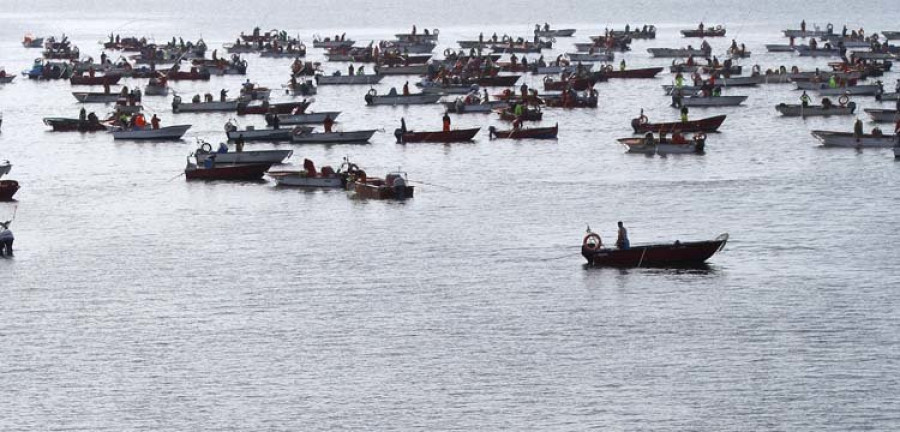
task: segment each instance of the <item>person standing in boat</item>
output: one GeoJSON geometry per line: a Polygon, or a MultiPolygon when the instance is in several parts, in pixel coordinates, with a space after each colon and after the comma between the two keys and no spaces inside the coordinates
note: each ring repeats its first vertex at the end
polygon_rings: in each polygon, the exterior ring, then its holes
{"type": "Polygon", "coordinates": [[[680,112],[680,120],[685,123],[688,122],[688,117],[689,111],[687,106],[682,106],[680,112]]]}
{"type": "Polygon", "coordinates": [[[803,108],[807,108],[809,106],[810,98],[806,92],[807,91],[803,91],[803,93],[800,98],[801,104],[803,108]]]}
{"type": "Polygon", "coordinates": [[[619,221],[618,224],[618,235],[616,243],[616,247],[620,249],[625,250],[630,249],[630,242],[628,238],[627,229],[624,227],[623,222],[619,221]]]}
{"type": "Polygon", "coordinates": [[[86,110],[83,106],[80,110],[79,115],[79,126],[83,126],[85,123],[87,118],[87,114],[86,110]]]}
{"type": "Polygon", "coordinates": [[[245,142],[243,135],[244,134],[239,134],[238,138],[235,141],[235,146],[236,152],[240,153],[244,151],[243,150],[245,142]]]}
{"type": "Polygon", "coordinates": [[[443,118],[443,132],[449,132],[450,130],[451,124],[451,120],[449,115],[448,112],[445,112],[443,118]]]}
{"type": "Polygon", "coordinates": [[[410,94],[409,86],[409,82],[407,81],[406,81],[403,86],[402,90],[403,94],[403,96],[409,96],[410,94]]]}
{"type": "Polygon", "coordinates": [[[4,256],[13,257],[13,248],[14,236],[12,232],[9,227],[12,221],[7,221],[5,222],[0,222],[0,257],[4,256]]]}
{"type": "Polygon", "coordinates": [[[325,133],[331,133],[333,127],[334,121],[331,117],[330,114],[326,114],[326,116],[323,122],[324,129],[325,133]]]}
{"type": "Polygon", "coordinates": [[[854,139],[855,137],[857,141],[857,143],[860,139],[864,134],[863,125],[862,121],[858,118],[857,118],[854,125],[854,139]]]}
{"type": "Polygon", "coordinates": [[[619,66],[619,70],[623,73],[626,69],[626,62],[623,58],[620,62],[619,66]]]}
{"type": "Polygon", "coordinates": [[[160,120],[155,113],[151,119],[151,128],[154,130],[158,130],[160,126],[160,120]]]}

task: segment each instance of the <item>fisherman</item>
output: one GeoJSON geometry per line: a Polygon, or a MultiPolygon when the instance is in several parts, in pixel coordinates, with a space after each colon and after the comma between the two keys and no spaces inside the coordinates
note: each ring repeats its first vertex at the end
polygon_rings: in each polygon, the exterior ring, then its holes
{"type": "Polygon", "coordinates": [[[240,153],[244,151],[243,150],[245,142],[243,135],[244,134],[239,134],[239,135],[235,141],[235,146],[236,152],[240,153]]]}
{"type": "Polygon", "coordinates": [[[405,122],[405,118],[401,117],[401,125],[400,129],[401,133],[405,134],[407,131],[406,123],[405,122]]]}
{"type": "Polygon", "coordinates": [[[675,77],[675,86],[677,89],[681,89],[684,85],[684,78],[681,72],[678,72],[675,77]]]}
{"type": "Polygon", "coordinates": [[[272,122],[273,129],[277,129],[276,130],[280,128],[280,121],[279,117],[276,112],[275,113],[273,108],[272,117],[272,122]]]}
{"type": "Polygon", "coordinates": [[[4,256],[13,257],[13,248],[14,236],[12,232],[9,228],[12,220],[4,222],[0,222],[0,257],[4,256]]]}
{"type": "Polygon", "coordinates": [[[805,20],[806,19],[802,20],[800,25],[801,31],[805,33],[806,31],[806,24],[805,20]]]}
{"type": "Polygon", "coordinates": [[[222,154],[227,153],[228,151],[228,146],[224,142],[220,142],[220,144],[217,150],[217,153],[222,154]]]}
{"type": "Polygon", "coordinates": [[[220,92],[220,101],[222,102],[226,102],[227,92],[227,90],[226,89],[222,89],[220,92]]]}
{"type": "Polygon", "coordinates": [[[616,245],[619,249],[626,250],[630,249],[630,242],[628,238],[627,229],[624,227],[623,222],[619,221],[618,224],[618,235],[616,245]]]}
{"type": "Polygon", "coordinates": [[[350,64],[348,68],[348,74],[349,76],[353,76],[354,74],[354,65],[352,64],[350,64]]]}
{"type": "Polygon", "coordinates": [[[838,87],[837,81],[834,74],[832,74],[828,81],[828,84],[829,88],[834,89],[838,87]]]}
{"type": "Polygon", "coordinates": [[[79,126],[83,126],[86,120],[87,115],[85,107],[81,107],[79,114],[79,126]]]}
{"type": "Polygon", "coordinates": [[[859,142],[864,133],[863,129],[863,125],[862,121],[858,118],[857,118],[854,125],[854,137],[856,138],[857,142],[859,142]]]}
{"type": "Polygon", "coordinates": [[[155,113],[151,119],[151,125],[152,129],[157,130],[160,128],[160,120],[155,113]]]}
{"type": "Polygon", "coordinates": [[[805,90],[804,90],[800,98],[801,102],[803,108],[807,108],[809,106],[810,98],[806,92],[805,90]]]}
{"type": "Polygon", "coordinates": [[[523,117],[525,113],[524,102],[515,105],[514,110],[514,114],[517,118],[521,118],[523,117]]]}
{"type": "Polygon", "coordinates": [[[523,102],[523,103],[527,103],[528,99],[528,86],[527,84],[523,82],[523,83],[520,87],[520,92],[522,96],[523,102]]]}
{"type": "Polygon", "coordinates": [[[680,118],[681,122],[688,122],[688,116],[689,112],[688,107],[684,106],[682,106],[680,112],[680,118]]]}
{"type": "Polygon", "coordinates": [[[409,86],[409,82],[407,81],[406,81],[403,86],[402,90],[403,94],[403,96],[409,96],[410,94],[409,86]]]}
{"type": "Polygon", "coordinates": [[[331,133],[333,127],[334,121],[331,117],[330,114],[326,114],[326,116],[323,122],[324,129],[325,133],[331,133]]]}
{"type": "Polygon", "coordinates": [[[450,131],[451,121],[449,114],[445,111],[443,118],[443,132],[448,132],[450,131]]]}

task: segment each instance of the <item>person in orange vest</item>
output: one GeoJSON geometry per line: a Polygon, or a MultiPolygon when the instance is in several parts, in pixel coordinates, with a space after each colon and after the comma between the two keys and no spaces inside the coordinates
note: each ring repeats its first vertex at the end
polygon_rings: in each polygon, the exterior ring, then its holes
{"type": "Polygon", "coordinates": [[[450,132],[451,120],[449,115],[446,111],[443,117],[443,131],[445,132],[450,132]]]}

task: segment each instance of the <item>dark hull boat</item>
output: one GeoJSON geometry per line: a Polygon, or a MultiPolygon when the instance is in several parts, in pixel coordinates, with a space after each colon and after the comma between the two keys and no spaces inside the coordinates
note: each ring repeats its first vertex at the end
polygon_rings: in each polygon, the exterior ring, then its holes
{"type": "Polygon", "coordinates": [[[489,129],[489,135],[491,139],[497,138],[506,139],[556,139],[558,134],[558,124],[552,127],[534,128],[527,128],[507,130],[497,130],[493,125],[489,129]]]}
{"type": "Polygon", "coordinates": [[[53,131],[60,132],[73,132],[71,131],[86,132],[103,131],[107,129],[102,123],[94,123],[87,121],[81,121],[75,118],[44,118],[43,120],[44,124],[51,127],[53,131]]]}
{"type": "Polygon", "coordinates": [[[121,75],[107,75],[105,76],[94,77],[88,76],[72,76],[70,79],[70,85],[114,85],[118,83],[122,77],[121,75]]]}
{"type": "Polygon", "coordinates": [[[634,246],[628,249],[604,248],[596,234],[588,234],[583,241],[582,254],[589,264],[595,266],[624,267],[684,267],[701,266],[708,259],[724,247],[728,239],[728,234],[722,234],[713,240],[693,242],[676,242],[669,244],[659,244],[634,246]]]}
{"type": "Polygon", "coordinates": [[[262,178],[264,174],[268,171],[273,163],[256,163],[254,164],[214,164],[210,167],[198,166],[191,163],[185,170],[185,176],[187,180],[257,180],[262,178]]]}
{"type": "Polygon", "coordinates": [[[0,201],[11,201],[16,193],[20,187],[17,181],[11,180],[0,180],[0,201]]]}
{"type": "Polygon", "coordinates": [[[668,133],[673,133],[678,132],[682,133],[701,132],[707,133],[716,132],[726,118],[726,114],[703,119],[685,122],[650,123],[646,121],[646,117],[642,117],[632,120],[632,126],[635,133],[643,133],[652,132],[657,133],[661,131],[668,133]]]}
{"type": "Polygon", "coordinates": [[[247,115],[254,114],[261,115],[273,113],[276,114],[291,114],[296,108],[301,114],[312,103],[304,100],[299,102],[293,102],[270,104],[251,105],[239,104],[236,112],[240,115],[247,115]]]}
{"type": "Polygon", "coordinates": [[[398,143],[417,143],[424,142],[439,143],[462,142],[473,140],[474,136],[479,132],[480,128],[475,128],[471,129],[460,129],[448,131],[417,132],[409,131],[404,133],[399,129],[395,130],[395,135],[398,143]]]}
{"type": "Polygon", "coordinates": [[[622,71],[622,70],[606,70],[595,73],[598,77],[625,79],[641,79],[654,78],[665,69],[661,67],[651,67],[653,68],[630,69],[622,71]]]}

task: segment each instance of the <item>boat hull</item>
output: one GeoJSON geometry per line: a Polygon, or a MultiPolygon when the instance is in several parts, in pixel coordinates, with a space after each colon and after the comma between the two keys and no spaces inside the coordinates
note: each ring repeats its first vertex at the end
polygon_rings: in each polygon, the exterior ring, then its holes
{"type": "Polygon", "coordinates": [[[153,140],[157,141],[172,140],[180,140],[189,128],[190,129],[191,125],[178,125],[174,126],[170,126],[157,129],[127,130],[112,130],[113,138],[117,140],[153,140]]]}
{"type": "Polygon", "coordinates": [[[506,139],[557,139],[558,133],[558,125],[552,127],[503,130],[498,130],[493,127],[489,129],[491,139],[495,138],[506,139]]]}
{"type": "Polygon", "coordinates": [[[385,77],[382,75],[366,75],[340,76],[316,75],[316,81],[317,85],[373,85],[378,83],[385,77]]]}
{"type": "Polygon", "coordinates": [[[678,242],[671,244],[660,244],[641,246],[635,246],[628,249],[605,249],[591,250],[585,247],[582,248],[582,255],[587,261],[589,265],[598,266],[621,267],[685,267],[702,265],[710,258],[724,247],[728,239],[727,235],[722,235],[717,240],[694,242],[678,242]]]}
{"type": "Polygon", "coordinates": [[[82,122],[78,119],[62,118],[44,118],[43,120],[44,124],[51,127],[53,131],[60,132],[71,132],[75,131],[82,132],[90,132],[107,130],[105,126],[99,123],[82,122]]]}
{"type": "Polygon", "coordinates": [[[185,176],[187,180],[257,180],[262,178],[271,165],[267,163],[259,164],[221,164],[216,163],[212,168],[206,168],[193,166],[189,166],[185,171],[185,176]]]}
{"type": "Polygon", "coordinates": [[[866,148],[890,148],[896,146],[896,137],[893,135],[874,136],[870,134],[861,136],[857,139],[853,133],[847,132],[817,131],[812,131],[811,134],[815,137],[826,147],[866,148]]]}
{"type": "Polygon", "coordinates": [[[642,123],[637,119],[631,122],[635,133],[643,133],[652,132],[656,133],[663,131],[670,134],[675,132],[684,133],[702,132],[707,133],[716,132],[726,118],[726,114],[703,119],[685,122],[646,123],[642,123]]]}
{"type": "Polygon", "coordinates": [[[433,104],[437,102],[441,98],[441,94],[415,94],[413,95],[381,95],[371,96],[367,95],[366,100],[367,105],[369,106],[390,105],[410,105],[433,104]]]}
{"type": "Polygon", "coordinates": [[[737,106],[744,102],[749,96],[717,96],[715,97],[684,97],[681,102],[681,106],[694,107],[707,107],[730,106],[737,106]]]}
{"type": "Polygon", "coordinates": [[[238,108],[238,100],[224,102],[216,101],[212,102],[190,103],[172,103],[172,109],[173,113],[204,112],[236,112],[238,108]]]}
{"type": "Polygon", "coordinates": [[[308,188],[343,188],[346,184],[344,179],[340,176],[336,176],[323,177],[319,176],[315,177],[309,177],[303,172],[293,172],[289,171],[271,172],[271,171],[266,174],[274,180],[277,186],[305,187],[308,188]]]}
{"type": "Polygon", "coordinates": [[[865,112],[871,117],[874,122],[881,123],[892,123],[896,121],[900,117],[900,113],[896,110],[886,109],[864,109],[865,112]]]}
{"type": "Polygon", "coordinates": [[[229,152],[227,153],[215,153],[195,152],[195,157],[201,166],[206,159],[212,158],[216,164],[274,164],[281,163],[293,154],[293,150],[259,150],[257,151],[229,152]]]}
{"type": "Polygon", "coordinates": [[[399,130],[395,131],[395,135],[399,143],[439,143],[462,142],[473,140],[474,136],[479,132],[480,128],[475,128],[471,129],[460,129],[448,131],[416,132],[411,132],[403,133],[399,130]]]}
{"type": "Polygon", "coordinates": [[[229,141],[233,141],[242,136],[245,141],[289,141],[293,132],[291,128],[281,129],[274,129],[264,128],[265,129],[238,130],[226,132],[226,134],[229,141]]]}
{"type": "MultiPolygon", "coordinates": [[[[278,120],[281,125],[292,125],[315,124],[320,124],[324,123],[326,117],[330,116],[332,120],[336,120],[341,113],[336,111],[334,112],[324,112],[301,114],[294,115],[288,114],[284,114],[278,115],[278,120]]],[[[273,119],[267,115],[266,120],[267,124],[271,125],[273,119]]]]}
{"type": "Polygon", "coordinates": [[[776,110],[784,116],[789,117],[804,117],[821,116],[844,115],[852,115],[856,107],[855,103],[851,102],[846,106],[832,106],[827,108],[821,105],[817,106],[812,105],[805,107],[801,105],[793,105],[781,104],[776,106],[776,110]]]}
{"type": "Polygon", "coordinates": [[[14,196],[20,188],[19,183],[13,180],[0,180],[0,201],[12,201],[14,196]]]}
{"type": "Polygon", "coordinates": [[[335,132],[309,133],[294,134],[291,139],[293,143],[304,144],[335,144],[358,143],[368,143],[372,136],[375,134],[376,130],[363,130],[361,131],[335,132]]]}

